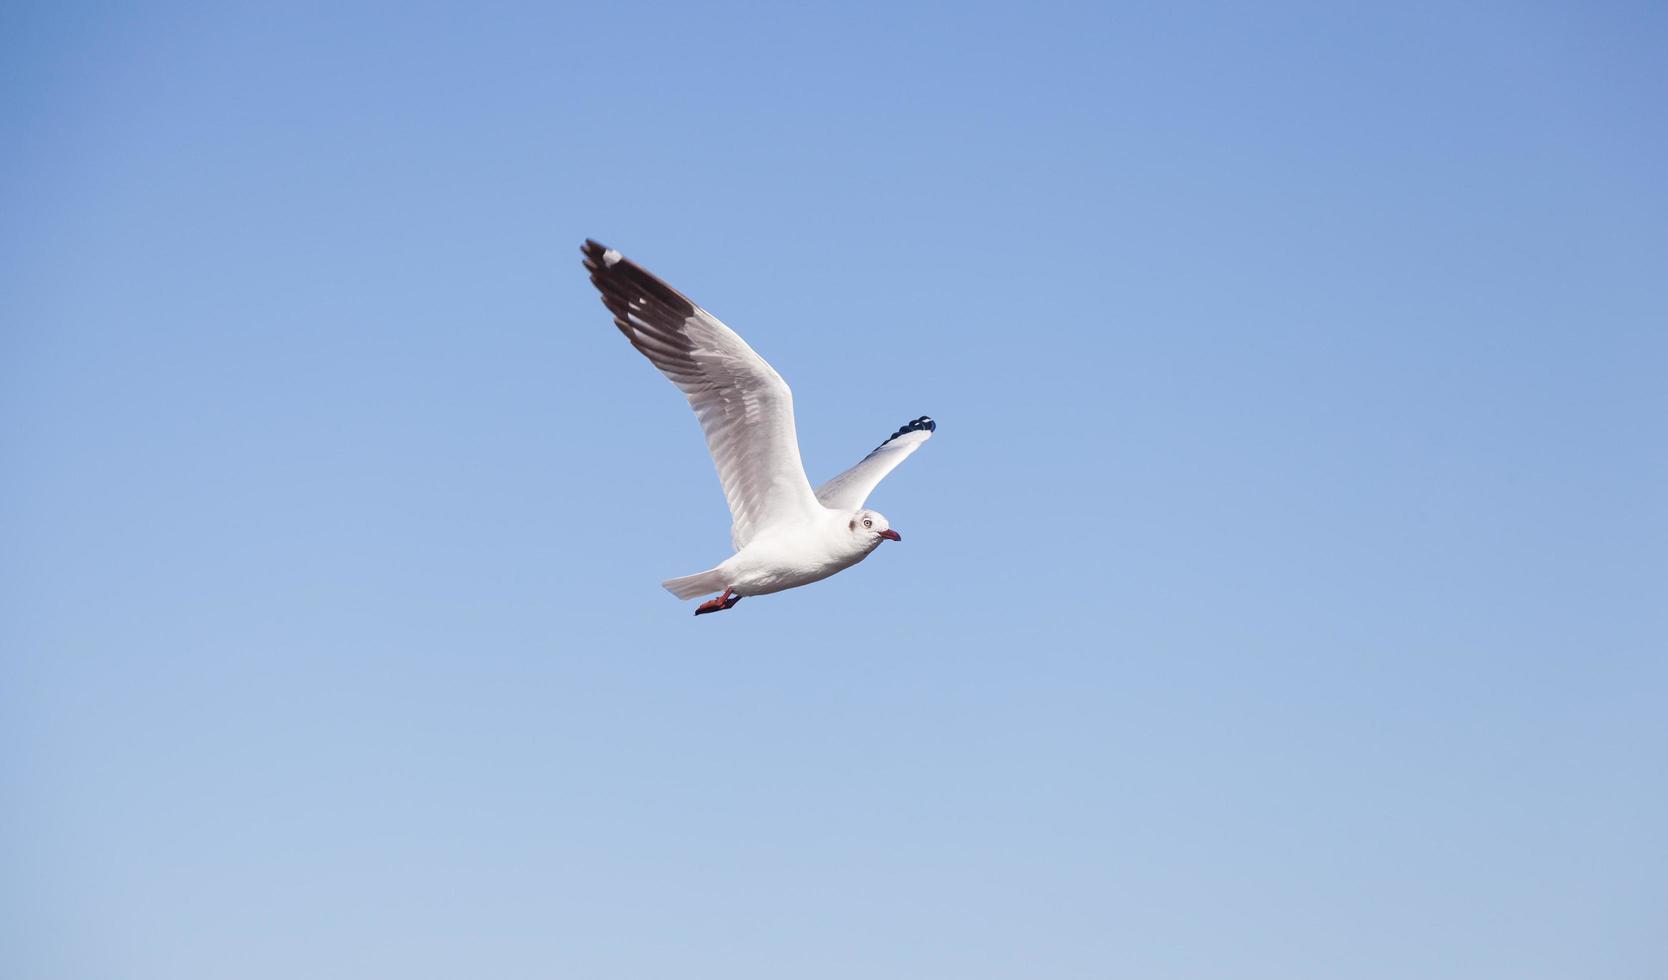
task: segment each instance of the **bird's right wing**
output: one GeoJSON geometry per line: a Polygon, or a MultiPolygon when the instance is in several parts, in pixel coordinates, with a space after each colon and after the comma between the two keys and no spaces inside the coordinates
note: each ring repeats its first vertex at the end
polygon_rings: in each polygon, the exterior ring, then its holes
{"type": "Polygon", "coordinates": [[[700,422],[732,514],[732,542],[739,551],[761,530],[775,524],[810,520],[822,510],[804,472],[796,436],[791,390],[774,369],[731,329],[648,271],[595,241],[587,240],[582,249],[585,265],[620,331],[686,395],[700,422]]]}
{"type": "Polygon", "coordinates": [[[936,424],[931,418],[923,416],[906,424],[857,464],[833,478],[816,490],[816,497],[827,508],[844,511],[851,511],[862,507],[869,495],[882,479],[926,441],[936,429],[936,424]]]}

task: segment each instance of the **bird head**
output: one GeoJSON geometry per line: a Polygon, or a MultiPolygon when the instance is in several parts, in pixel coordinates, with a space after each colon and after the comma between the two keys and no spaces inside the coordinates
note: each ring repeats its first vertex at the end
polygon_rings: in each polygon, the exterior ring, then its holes
{"type": "Polygon", "coordinates": [[[895,531],[891,529],[888,520],[882,515],[875,511],[864,509],[856,512],[849,524],[849,531],[872,546],[878,544],[880,540],[901,541],[901,536],[895,531]]]}

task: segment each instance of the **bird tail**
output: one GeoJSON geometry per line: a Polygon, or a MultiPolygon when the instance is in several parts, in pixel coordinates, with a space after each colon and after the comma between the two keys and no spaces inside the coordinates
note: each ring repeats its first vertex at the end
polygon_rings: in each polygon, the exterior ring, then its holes
{"type": "Polygon", "coordinates": [[[697,574],[667,580],[662,583],[663,587],[680,599],[691,599],[700,596],[724,591],[727,586],[724,576],[717,567],[697,574]]]}

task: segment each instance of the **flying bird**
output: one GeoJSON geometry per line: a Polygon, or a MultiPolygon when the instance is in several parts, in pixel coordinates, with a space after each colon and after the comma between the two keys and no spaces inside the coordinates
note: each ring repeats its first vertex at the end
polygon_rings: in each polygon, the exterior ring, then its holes
{"type": "Polygon", "coordinates": [[[937,423],[925,415],[906,423],[855,465],[813,490],[804,470],[797,441],[791,391],[780,375],[730,328],[645,269],[595,241],[587,240],[581,250],[591,277],[620,332],[686,395],[702,427],[731,511],[733,555],[712,569],[661,583],[680,600],[721,593],[697,606],[695,615],[730,609],[744,597],[769,594],[819,581],[863,560],[884,541],[902,541],[885,516],[863,506],[877,483],[933,435],[937,423]]]}

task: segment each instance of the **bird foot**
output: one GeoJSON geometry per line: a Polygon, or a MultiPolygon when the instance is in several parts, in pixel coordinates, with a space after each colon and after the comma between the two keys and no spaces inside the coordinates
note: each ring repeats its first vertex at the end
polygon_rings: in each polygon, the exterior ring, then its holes
{"type": "Polygon", "coordinates": [[[727,588],[724,593],[720,596],[702,603],[695,609],[695,615],[727,610],[739,602],[742,596],[734,594],[732,590],[727,588]]]}

